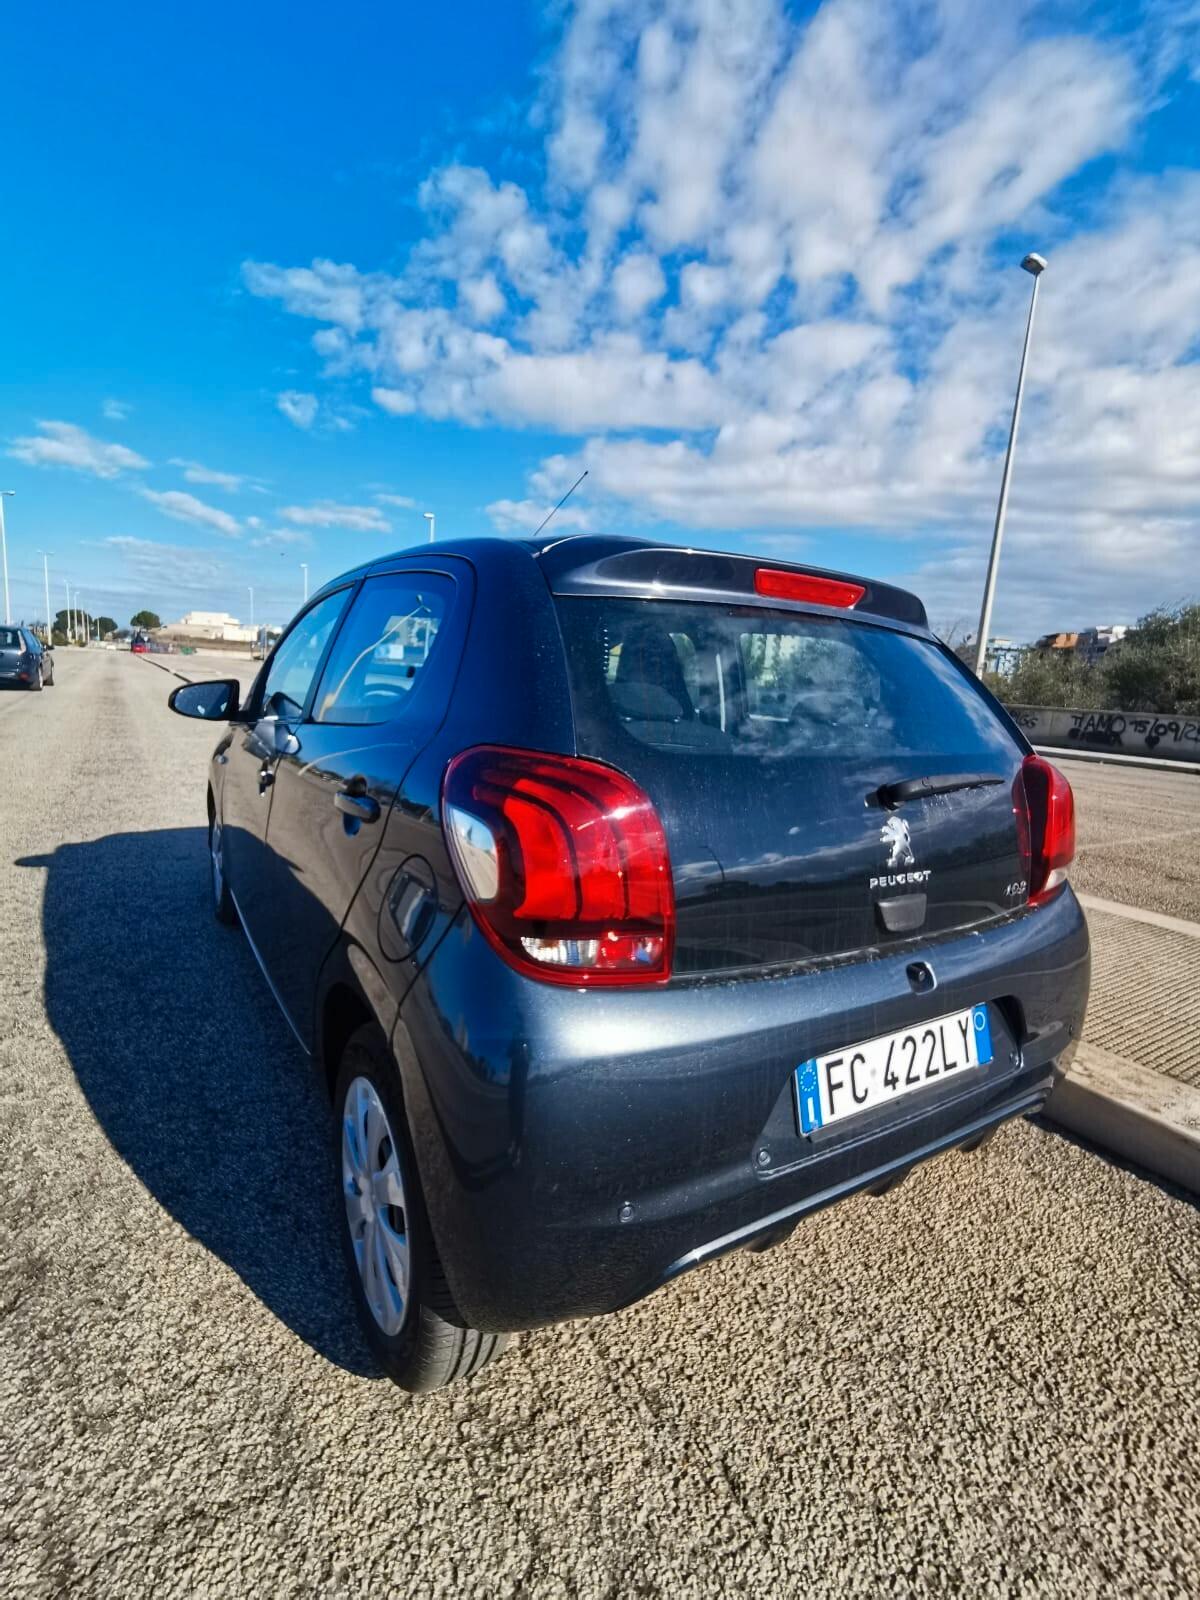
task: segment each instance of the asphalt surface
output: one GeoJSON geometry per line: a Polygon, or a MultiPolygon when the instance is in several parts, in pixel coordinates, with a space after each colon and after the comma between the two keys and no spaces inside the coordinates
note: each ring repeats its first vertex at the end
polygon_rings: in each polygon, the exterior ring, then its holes
{"type": "Polygon", "coordinates": [[[1200,775],[1095,763],[1063,757],[1059,763],[1076,793],[1078,850],[1071,877],[1078,889],[1104,898],[1193,921],[1200,921],[1200,775]]]}
{"type": "Polygon", "coordinates": [[[942,1159],[885,1200],[857,1199],[811,1221],[774,1253],[730,1257],[619,1316],[530,1335],[472,1384],[414,1401],[375,1375],[356,1328],[340,1255],[328,1112],[239,936],[213,924],[207,906],[203,785],[213,731],[169,717],[163,702],[174,679],[127,654],[59,652],[57,688],[0,703],[0,1435],[0,1590],[4,1595],[309,1593],[564,1596],[771,1594],[1194,1595],[1200,1591],[1200,1213],[1191,1203],[1040,1125],[1010,1126],[980,1155],[942,1159]]]}

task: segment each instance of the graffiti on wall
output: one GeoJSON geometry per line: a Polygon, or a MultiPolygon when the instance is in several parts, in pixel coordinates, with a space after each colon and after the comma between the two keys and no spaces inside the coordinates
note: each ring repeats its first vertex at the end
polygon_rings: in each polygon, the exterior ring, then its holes
{"type": "Polygon", "coordinates": [[[1184,717],[1161,718],[1151,713],[1130,713],[1013,706],[1007,709],[1031,743],[1062,748],[1078,747],[1100,751],[1110,750],[1133,754],[1193,761],[1200,761],[1200,719],[1184,717]]]}

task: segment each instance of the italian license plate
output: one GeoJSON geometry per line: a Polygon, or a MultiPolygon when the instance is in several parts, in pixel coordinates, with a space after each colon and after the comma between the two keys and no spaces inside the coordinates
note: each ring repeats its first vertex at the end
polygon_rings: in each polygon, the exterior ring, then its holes
{"type": "Polygon", "coordinates": [[[927,1088],[957,1074],[987,1065],[994,1058],[987,1004],[980,1004],[962,1011],[805,1061],[795,1069],[794,1082],[797,1112],[803,1135],[927,1088]]]}

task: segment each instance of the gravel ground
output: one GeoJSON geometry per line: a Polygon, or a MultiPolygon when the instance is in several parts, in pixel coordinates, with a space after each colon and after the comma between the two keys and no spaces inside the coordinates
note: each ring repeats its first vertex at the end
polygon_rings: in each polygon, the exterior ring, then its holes
{"type": "MultiPolygon", "coordinates": [[[[812,1220],[781,1250],[726,1259],[620,1316],[528,1336],[474,1383],[416,1402],[377,1377],[356,1331],[339,1251],[327,1111],[240,938],[209,919],[203,843],[203,776],[213,734],[165,712],[171,678],[126,654],[61,652],[55,690],[0,697],[0,881],[7,931],[0,955],[0,1586],[2,1594],[397,1594],[563,1596],[766,1594],[1200,1594],[1200,1213],[1188,1202],[1038,1125],[1010,1126],[980,1155],[946,1157],[883,1201],[862,1198],[812,1220]]],[[[1107,840],[1094,799],[1108,776],[1079,781],[1084,826],[1107,840]]],[[[1146,833],[1144,795],[1112,829],[1146,833]]],[[[1122,898],[1111,876],[1095,892],[1122,898]]]]}
{"type": "Polygon", "coordinates": [[[1060,764],[1075,790],[1079,849],[1071,877],[1077,888],[1111,900],[1200,922],[1200,775],[1107,765],[1063,758],[1060,764]]]}

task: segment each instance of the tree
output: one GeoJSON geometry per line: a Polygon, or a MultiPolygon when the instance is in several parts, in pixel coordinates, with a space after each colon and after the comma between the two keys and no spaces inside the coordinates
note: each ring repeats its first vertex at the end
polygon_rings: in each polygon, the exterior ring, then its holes
{"type": "Polygon", "coordinates": [[[1200,715],[1200,604],[1192,603],[1171,609],[1159,608],[1143,617],[1125,639],[1106,654],[1097,671],[1106,692],[1105,706],[1122,711],[1152,711],[1161,714],[1200,715]]]}
{"type": "Polygon", "coordinates": [[[147,610],[140,610],[131,617],[130,624],[134,628],[156,629],[161,626],[160,618],[154,612],[147,610]]]}
{"type": "Polygon", "coordinates": [[[109,634],[115,633],[118,629],[118,623],[112,618],[105,615],[92,619],[93,635],[98,628],[99,637],[103,638],[109,634]]]}

